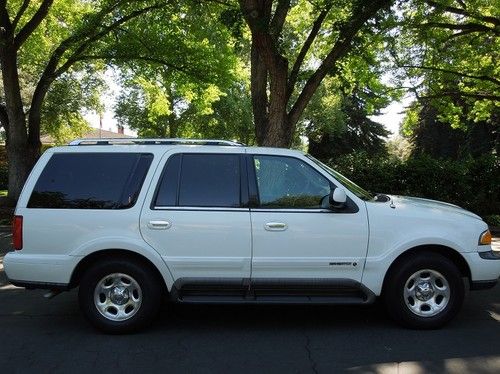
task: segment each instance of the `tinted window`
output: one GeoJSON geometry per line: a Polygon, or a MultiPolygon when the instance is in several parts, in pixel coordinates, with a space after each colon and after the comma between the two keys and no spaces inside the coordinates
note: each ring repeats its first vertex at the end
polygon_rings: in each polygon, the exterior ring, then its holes
{"type": "Polygon", "coordinates": [[[176,154],[169,158],[162,174],[161,180],[158,189],[154,206],[176,206],[177,192],[180,166],[181,154],[176,154]]]}
{"type": "Polygon", "coordinates": [[[179,186],[178,206],[225,207],[240,207],[240,159],[239,155],[216,154],[185,154],[182,156],[181,171],[179,186]]]}
{"type": "Polygon", "coordinates": [[[297,159],[289,157],[269,156],[260,156],[254,156],[255,169],[259,194],[260,206],[263,208],[321,208],[323,199],[330,193],[330,182],[307,164],[297,159]]]}
{"type": "Polygon", "coordinates": [[[28,204],[28,208],[82,209],[121,209],[128,208],[134,205],[136,201],[145,177],[153,158],[151,154],[123,153],[57,153],[52,156],[38,179],[28,204]]]}

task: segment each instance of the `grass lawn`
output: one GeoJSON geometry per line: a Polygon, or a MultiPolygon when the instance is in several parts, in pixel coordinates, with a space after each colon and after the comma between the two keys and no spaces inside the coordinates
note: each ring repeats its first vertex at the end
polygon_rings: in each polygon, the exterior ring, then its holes
{"type": "Polygon", "coordinates": [[[0,190],[0,197],[4,197],[7,196],[7,190],[0,190]]]}

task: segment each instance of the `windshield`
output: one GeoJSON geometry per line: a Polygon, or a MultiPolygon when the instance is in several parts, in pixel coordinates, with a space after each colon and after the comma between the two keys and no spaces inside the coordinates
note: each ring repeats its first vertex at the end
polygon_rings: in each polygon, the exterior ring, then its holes
{"type": "Polygon", "coordinates": [[[347,188],[358,197],[366,201],[369,200],[373,200],[375,197],[369,192],[365,190],[344,176],[328,166],[310,155],[306,153],[306,157],[307,157],[333,177],[337,180],[347,188]]]}

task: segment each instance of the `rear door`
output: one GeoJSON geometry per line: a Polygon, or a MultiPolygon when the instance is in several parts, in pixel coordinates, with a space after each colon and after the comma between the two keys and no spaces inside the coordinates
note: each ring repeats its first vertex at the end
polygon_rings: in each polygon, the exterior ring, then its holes
{"type": "Polygon", "coordinates": [[[166,154],[157,173],[157,182],[152,185],[142,211],[140,227],[144,239],[160,253],[170,270],[178,288],[184,285],[204,284],[204,286],[235,283],[242,286],[245,279],[249,280],[251,265],[251,234],[246,173],[241,171],[244,167],[244,149],[232,148],[218,148],[213,150],[202,148],[187,148],[166,154]]]}

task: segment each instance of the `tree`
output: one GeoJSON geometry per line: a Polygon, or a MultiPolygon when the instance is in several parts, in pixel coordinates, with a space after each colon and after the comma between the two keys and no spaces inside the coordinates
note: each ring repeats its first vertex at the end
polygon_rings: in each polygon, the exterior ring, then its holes
{"type": "Polygon", "coordinates": [[[355,94],[342,98],[340,118],[341,122],[339,123],[329,131],[321,131],[318,137],[309,136],[309,153],[320,159],[326,160],[354,152],[360,151],[372,156],[382,155],[386,153],[385,143],[385,139],[390,133],[383,125],[368,118],[364,102],[355,94]]]}
{"type": "Polygon", "coordinates": [[[375,21],[368,24],[380,11],[390,5],[392,1],[386,0],[337,2],[333,1],[298,1],[294,7],[291,0],[239,0],[240,7],[251,33],[251,84],[253,115],[256,128],[256,139],[258,144],[267,146],[290,147],[293,138],[295,127],[300,117],[325,76],[338,66],[340,61],[352,50],[356,38],[364,27],[375,27],[375,21]],[[287,19],[298,16],[292,12],[298,10],[300,17],[312,22],[298,30],[287,30],[287,19]],[[287,33],[288,41],[283,37],[287,33]],[[291,59],[295,60],[290,66],[291,59]],[[287,57],[284,52],[289,52],[287,57]]]}
{"type": "Polygon", "coordinates": [[[237,56],[233,47],[235,41],[231,30],[222,26],[221,22],[227,10],[219,4],[208,2],[201,3],[185,1],[178,3],[176,12],[165,14],[155,22],[132,21],[127,33],[121,36],[119,41],[110,44],[110,48],[104,52],[107,60],[113,61],[114,65],[120,69],[123,89],[115,109],[116,117],[121,122],[138,131],[139,136],[176,137],[224,137],[237,138],[241,135],[236,124],[230,125],[229,114],[233,112],[232,121],[242,121],[248,125],[248,120],[233,115],[246,111],[240,107],[248,102],[243,97],[248,77],[244,64],[237,56]]]}
{"type": "Polygon", "coordinates": [[[433,100],[422,100],[418,103],[414,103],[408,112],[401,129],[403,134],[413,142],[412,156],[429,155],[435,158],[452,159],[456,160],[471,157],[479,157],[500,152],[500,111],[496,110],[492,114],[490,120],[474,121],[470,119],[466,108],[461,108],[462,116],[460,120],[461,126],[457,128],[451,123],[446,121],[447,116],[439,116],[440,108],[434,106],[433,100]]]}
{"type": "Polygon", "coordinates": [[[90,50],[96,49],[103,38],[107,37],[114,31],[125,26],[128,21],[165,6],[166,2],[113,0],[91,1],[78,1],[62,0],[55,3],[51,0],[43,0],[34,4],[27,0],[10,1],[0,0],[0,66],[2,71],[3,97],[0,107],[0,120],[6,133],[6,145],[9,162],[9,198],[16,201],[26,179],[40,152],[40,134],[43,103],[53,83],[63,76],[77,70],[89,62],[87,55],[90,50]],[[33,91],[27,97],[23,97],[21,83],[19,66],[25,55],[29,55],[26,46],[31,37],[43,27],[50,28],[50,37],[46,39],[50,46],[45,49],[39,48],[40,55],[36,61],[31,61],[36,67],[37,74],[33,91]]]}
{"type": "Polygon", "coordinates": [[[395,68],[401,79],[401,85],[406,85],[422,104],[428,106],[423,101],[429,102],[441,122],[449,123],[455,128],[463,127],[467,123],[486,121],[491,122],[492,114],[500,105],[500,81],[498,77],[500,73],[500,66],[498,62],[500,58],[500,20],[497,0],[471,0],[467,1],[445,0],[414,0],[401,2],[400,11],[394,14],[395,24],[394,37],[388,49],[392,54],[395,68]]]}
{"type": "Polygon", "coordinates": [[[146,78],[142,76],[137,76],[124,83],[124,88],[115,107],[116,118],[120,122],[137,131],[140,137],[192,137],[199,133],[202,122],[207,120],[207,116],[213,113],[213,104],[221,99],[224,94],[217,85],[176,79],[177,74],[164,73],[155,79],[155,75],[150,75],[146,78]]]}

